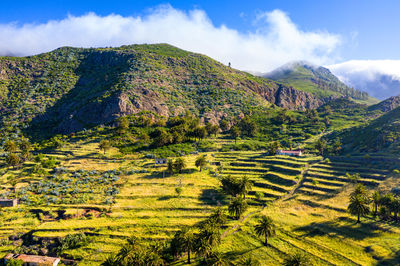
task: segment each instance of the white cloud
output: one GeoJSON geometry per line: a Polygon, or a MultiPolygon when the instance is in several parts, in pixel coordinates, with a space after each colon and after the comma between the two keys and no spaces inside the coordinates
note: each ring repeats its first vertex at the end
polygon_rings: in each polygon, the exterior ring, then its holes
{"type": "Polygon", "coordinates": [[[301,31],[290,19],[287,14],[279,10],[264,13],[259,16],[257,26],[252,32],[243,33],[224,25],[215,26],[203,10],[192,10],[187,12],[175,9],[170,6],[160,6],[147,15],[134,17],[125,17],[118,15],[99,16],[93,13],[80,16],[69,16],[65,19],[52,21],[42,24],[0,24],[0,55],[30,55],[52,50],[62,46],[91,47],[117,46],[138,43],[168,43],[184,49],[205,54],[224,63],[231,62],[233,67],[250,71],[267,72],[288,61],[299,60],[307,60],[319,64],[329,64],[335,56],[335,50],[340,44],[340,36],[326,32],[317,31],[313,32],[301,31]]]}
{"type": "Polygon", "coordinates": [[[344,82],[358,89],[366,91],[378,99],[384,99],[396,95],[400,95],[400,60],[351,60],[343,63],[326,66],[344,82]]]}

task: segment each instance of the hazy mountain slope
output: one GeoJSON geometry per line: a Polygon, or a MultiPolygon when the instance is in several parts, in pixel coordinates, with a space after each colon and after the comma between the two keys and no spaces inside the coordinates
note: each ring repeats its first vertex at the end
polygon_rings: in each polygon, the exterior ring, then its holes
{"type": "Polygon", "coordinates": [[[32,118],[35,130],[67,133],[111,121],[121,115],[134,113],[143,110],[149,110],[166,116],[179,114],[187,110],[207,119],[216,120],[225,115],[236,115],[250,108],[271,103],[285,108],[294,109],[315,108],[323,104],[322,100],[309,93],[297,90],[264,78],[257,77],[228,67],[206,56],[185,51],[166,44],[157,45],[134,45],[115,48],[87,49],[64,47],[49,53],[24,58],[0,57],[0,109],[3,113],[2,122],[6,125],[24,122],[29,123],[32,118]]]}
{"type": "Polygon", "coordinates": [[[285,65],[263,76],[282,83],[287,84],[301,90],[312,93],[321,98],[330,97],[337,97],[346,96],[351,97],[356,100],[369,100],[370,98],[368,94],[349,87],[341,81],[326,68],[309,64],[310,63],[299,61],[301,62],[293,62],[285,65]]]}

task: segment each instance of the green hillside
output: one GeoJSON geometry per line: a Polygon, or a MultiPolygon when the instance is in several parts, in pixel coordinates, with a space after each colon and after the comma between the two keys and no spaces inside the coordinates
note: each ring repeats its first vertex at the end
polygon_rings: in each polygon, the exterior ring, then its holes
{"type": "Polygon", "coordinates": [[[351,97],[356,100],[364,101],[364,102],[372,104],[377,102],[377,100],[372,98],[368,94],[349,87],[342,82],[327,69],[323,67],[314,66],[308,63],[299,61],[287,64],[265,75],[268,78],[292,86],[297,89],[312,93],[322,98],[331,97],[338,97],[342,96],[351,97]]]}
{"type": "Polygon", "coordinates": [[[1,125],[11,128],[17,125],[21,128],[28,127],[39,135],[45,133],[69,133],[111,122],[120,116],[135,113],[144,110],[167,116],[182,114],[187,110],[205,119],[215,123],[223,117],[233,117],[246,112],[251,108],[273,104],[290,109],[317,108],[322,102],[311,95],[277,83],[267,79],[254,76],[228,67],[206,56],[185,51],[166,44],[156,45],[135,45],[112,48],[87,49],[66,47],[47,53],[24,58],[6,57],[0,58],[0,66],[2,70],[0,77],[0,108],[2,112],[1,125]]]}
{"type": "Polygon", "coordinates": [[[349,152],[375,153],[384,152],[388,152],[398,154],[400,150],[399,142],[400,138],[400,109],[399,107],[373,120],[370,121],[366,124],[340,132],[333,133],[329,138],[334,138],[339,137],[342,141],[344,145],[344,151],[349,152]]]}

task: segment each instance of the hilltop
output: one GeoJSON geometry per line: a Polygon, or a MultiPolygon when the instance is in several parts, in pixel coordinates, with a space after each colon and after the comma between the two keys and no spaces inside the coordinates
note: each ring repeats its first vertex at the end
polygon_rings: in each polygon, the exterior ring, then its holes
{"type": "Polygon", "coordinates": [[[368,93],[351,88],[342,82],[326,68],[320,66],[316,66],[310,63],[302,61],[297,61],[286,64],[271,72],[264,75],[264,77],[292,86],[297,89],[314,94],[315,95],[320,98],[350,97],[354,99],[369,102],[377,102],[377,100],[369,96],[368,93]]]}
{"type": "Polygon", "coordinates": [[[40,135],[44,132],[69,133],[112,122],[118,117],[143,111],[151,111],[166,117],[184,113],[186,109],[204,119],[215,123],[223,117],[234,117],[243,113],[256,106],[267,106],[271,104],[290,109],[316,108],[324,102],[313,95],[273,81],[230,68],[206,56],[185,51],[166,44],[155,45],[134,45],[111,48],[85,49],[81,48],[64,47],[48,53],[23,58],[9,57],[0,57],[0,109],[3,114],[1,123],[5,126],[17,124],[31,129],[40,135]]]}

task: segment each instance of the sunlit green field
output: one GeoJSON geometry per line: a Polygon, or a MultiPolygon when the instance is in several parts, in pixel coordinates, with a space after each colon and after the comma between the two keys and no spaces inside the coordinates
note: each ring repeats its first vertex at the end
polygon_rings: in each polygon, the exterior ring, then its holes
{"type": "MultiPolygon", "coordinates": [[[[80,265],[99,265],[109,255],[117,252],[129,236],[134,235],[144,241],[167,240],[173,237],[174,233],[185,226],[192,226],[203,220],[219,205],[226,209],[228,200],[220,193],[220,177],[225,176],[248,176],[253,182],[252,189],[247,197],[250,207],[240,220],[229,219],[227,226],[223,228],[221,245],[217,248],[227,260],[237,264],[242,258],[249,256],[255,257],[264,265],[279,265],[287,256],[298,252],[306,254],[315,265],[395,265],[399,258],[400,242],[399,238],[400,228],[395,224],[385,224],[368,217],[362,219],[362,224],[356,224],[356,218],[347,213],[348,195],[354,185],[344,177],[347,172],[358,172],[361,176],[361,182],[384,189],[399,185],[398,179],[386,178],[388,172],[383,165],[366,165],[355,161],[325,160],[321,157],[311,156],[297,158],[281,156],[267,156],[264,151],[239,151],[203,153],[209,162],[222,162],[222,174],[216,174],[216,166],[212,165],[200,172],[194,164],[198,154],[184,156],[187,166],[180,174],[168,175],[165,165],[154,165],[154,160],[138,155],[123,156],[115,149],[107,151],[105,155],[99,151],[97,141],[79,141],[62,148],[56,155],[62,166],[72,171],[78,169],[103,171],[121,170],[117,184],[120,192],[114,196],[114,204],[106,205],[92,198],[93,204],[47,204],[36,206],[28,206],[22,203],[18,207],[2,209],[0,228],[1,243],[0,250],[1,256],[13,251],[16,243],[8,239],[9,235],[20,236],[28,233],[37,239],[50,239],[83,232],[90,236],[90,244],[79,248],[65,251],[67,257],[78,260],[80,265]],[[267,247],[263,246],[263,239],[256,236],[253,228],[262,214],[270,216],[277,225],[277,235],[271,238],[267,247]],[[61,208],[69,218],[59,220],[55,214],[61,208]],[[40,209],[49,213],[38,218],[33,209],[40,209]],[[182,193],[178,196],[176,189],[182,187],[182,193]],[[256,192],[263,195],[256,197],[256,192]]],[[[26,176],[23,169],[4,169],[1,181],[3,191],[10,189],[9,177],[17,177],[16,191],[42,178],[36,175],[26,176]]],[[[184,257],[177,263],[185,263],[184,257]]]]}

